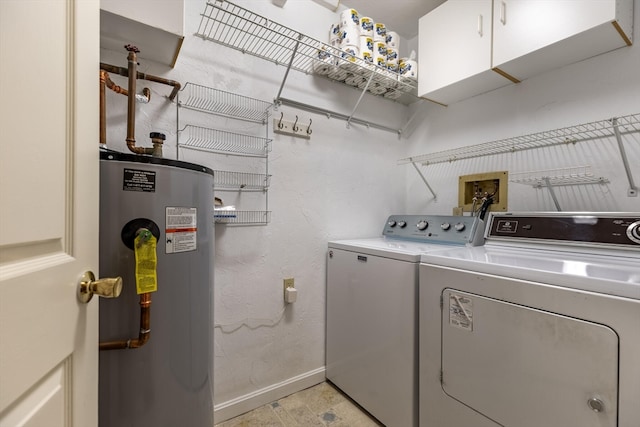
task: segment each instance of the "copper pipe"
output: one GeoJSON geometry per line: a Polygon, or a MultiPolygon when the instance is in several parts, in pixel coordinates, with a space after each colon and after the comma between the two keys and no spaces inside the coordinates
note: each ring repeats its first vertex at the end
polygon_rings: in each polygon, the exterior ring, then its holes
{"type": "MultiPolygon", "coordinates": [[[[173,100],[181,88],[181,84],[179,82],[148,74],[139,72],[137,72],[137,79],[140,79],[155,82],[174,87],[169,96],[169,100],[173,100]]],[[[100,63],[100,68],[108,72],[120,75],[124,77],[128,77],[129,75],[128,68],[120,67],[104,63],[100,63]]]]}
{"type": "MultiPolygon", "coordinates": [[[[106,70],[100,70],[100,142],[101,146],[106,146],[107,141],[106,134],[106,91],[105,87],[119,94],[128,96],[128,91],[114,83],[110,78],[106,70]]],[[[151,97],[151,93],[150,89],[145,87],[142,92],[144,97],[146,97],[146,101],[149,102],[151,97]]]]}
{"type": "Polygon", "coordinates": [[[151,293],[144,293],[140,295],[140,331],[137,339],[132,339],[115,341],[103,342],[99,344],[99,350],[135,349],[143,346],[150,340],[150,315],[151,293]]]}
{"type": "Polygon", "coordinates": [[[153,148],[137,147],[135,137],[135,98],[137,77],[137,54],[140,50],[138,48],[132,45],[126,45],[125,47],[129,53],[128,56],[128,94],[127,98],[128,102],[127,111],[127,128],[126,145],[130,151],[136,154],[153,154],[153,148]]]}
{"type": "MultiPolygon", "coordinates": [[[[150,154],[158,157],[162,157],[162,142],[154,141],[153,148],[137,147],[135,144],[135,122],[136,80],[143,79],[172,86],[173,89],[169,97],[170,101],[174,99],[181,87],[180,83],[159,77],[138,72],[137,69],[137,54],[139,51],[137,47],[130,45],[126,45],[125,47],[129,53],[128,56],[128,67],[124,68],[102,63],[100,65],[100,80],[101,84],[100,89],[100,144],[106,146],[106,101],[105,86],[117,93],[126,95],[128,99],[127,116],[127,130],[126,143],[129,150],[137,154],[150,154]],[[109,72],[118,74],[122,76],[128,77],[128,89],[125,89],[112,82],[108,74],[109,72]]],[[[143,94],[149,102],[151,95],[149,88],[143,88],[143,94]]]]}
{"type": "MultiPolygon", "coordinates": [[[[106,87],[119,94],[126,96],[128,96],[128,90],[123,88],[115,83],[110,79],[109,74],[105,70],[101,70],[101,80],[104,73],[104,82],[106,87]]],[[[145,87],[142,91],[142,95],[135,95],[138,96],[142,96],[146,98],[146,102],[149,102],[151,97],[151,92],[149,88],[145,87]]]]}
{"type": "Polygon", "coordinates": [[[105,77],[105,83],[106,87],[119,94],[121,94],[125,96],[128,96],[128,91],[114,83],[110,78],[108,73],[106,71],[102,70],[100,71],[101,75],[101,79],[103,73],[105,77]]]}

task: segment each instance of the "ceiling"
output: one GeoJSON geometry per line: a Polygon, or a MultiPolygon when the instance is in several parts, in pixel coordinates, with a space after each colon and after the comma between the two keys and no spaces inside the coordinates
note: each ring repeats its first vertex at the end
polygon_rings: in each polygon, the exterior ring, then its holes
{"type": "Polygon", "coordinates": [[[387,0],[344,0],[340,3],[349,8],[355,9],[359,12],[360,16],[367,16],[378,22],[383,22],[387,28],[398,33],[403,39],[410,39],[418,36],[418,19],[444,2],[446,0],[395,0],[391,1],[387,0]]]}

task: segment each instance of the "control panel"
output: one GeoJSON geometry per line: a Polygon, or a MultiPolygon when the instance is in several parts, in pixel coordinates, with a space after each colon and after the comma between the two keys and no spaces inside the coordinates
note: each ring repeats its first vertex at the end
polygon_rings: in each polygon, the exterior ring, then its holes
{"type": "Polygon", "coordinates": [[[494,213],[491,217],[487,235],[489,239],[504,240],[521,240],[584,244],[587,243],[602,246],[620,246],[640,249],[640,216],[636,213],[575,213],[571,214],[561,213],[518,214],[494,213]]]}
{"type": "Polygon", "coordinates": [[[477,217],[465,216],[423,215],[391,215],[386,222],[383,232],[384,236],[402,239],[434,243],[453,244],[469,244],[475,246],[484,244],[484,225],[486,224],[477,217]]]}

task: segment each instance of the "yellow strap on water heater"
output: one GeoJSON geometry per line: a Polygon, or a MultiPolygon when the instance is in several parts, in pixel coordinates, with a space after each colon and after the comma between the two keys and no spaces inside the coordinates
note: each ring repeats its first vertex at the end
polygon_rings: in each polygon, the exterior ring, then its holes
{"type": "Polygon", "coordinates": [[[135,262],[135,273],[137,294],[139,294],[157,291],[157,261],[156,248],[157,240],[150,231],[145,229],[140,232],[135,238],[134,242],[135,262]]]}

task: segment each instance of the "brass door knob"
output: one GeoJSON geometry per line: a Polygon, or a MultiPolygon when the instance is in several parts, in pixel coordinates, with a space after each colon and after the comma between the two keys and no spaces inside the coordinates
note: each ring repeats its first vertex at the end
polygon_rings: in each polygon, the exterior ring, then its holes
{"type": "Polygon", "coordinates": [[[105,298],[117,298],[120,294],[122,290],[123,282],[121,277],[100,279],[96,280],[93,272],[89,271],[84,273],[79,282],[78,289],[78,298],[81,302],[88,303],[95,294],[105,298]]]}

